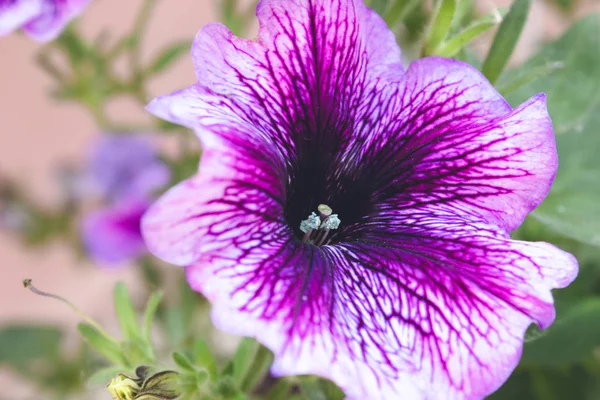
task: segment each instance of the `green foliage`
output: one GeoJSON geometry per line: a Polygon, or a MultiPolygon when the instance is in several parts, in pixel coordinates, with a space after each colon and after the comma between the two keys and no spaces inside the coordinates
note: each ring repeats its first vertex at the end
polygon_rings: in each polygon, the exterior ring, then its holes
{"type": "Polygon", "coordinates": [[[408,15],[418,7],[418,6],[423,3],[419,0],[395,0],[386,12],[382,14],[386,22],[390,28],[394,29],[397,25],[406,21],[408,15]]]}
{"type": "Polygon", "coordinates": [[[238,347],[233,360],[233,377],[236,384],[241,386],[253,363],[260,345],[255,339],[249,338],[243,338],[238,347]]]}
{"type": "Polygon", "coordinates": [[[475,21],[449,39],[439,44],[437,48],[433,51],[435,55],[446,57],[454,57],[462,49],[473,40],[490,29],[496,26],[503,20],[500,14],[499,14],[482,18],[475,21]]]}
{"type": "Polygon", "coordinates": [[[59,346],[62,339],[62,333],[57,327],[45,326],[14,325],[3,327],[0,331],[0,364],[7,364],[19,370],[25,370],[35,361],[41,359],[50,359],[56,357],[59,351],[59,346]]]}
{"type": "Polygon", "coordinates": [[[273,353],[265,347],[261,345],[254,339],[244,338],[240,344],[234,356],[233,364],[234,372],[234,379],[239,386],[242,392],[246,392],[251,390],[264,379],[273,360],[273,353]]]}
{"type": "Polygon", "coordinates": [[[172,357],[174,361],[177,365],[178,366],[184,370],[190,371],[194,371],[195,370],[192,362],[185,354],[177,352],[172,353],[172,357]]]}
{"type": "Polygon", "coordinates": [[[120,282],[116,284],[114,291],[114,300],[115,308],[121,327],[123,335],[126,340],[134,340],[141,339],[142,336],[140,328],[136,320],[136,314],[127,289],[124,283],[120,282]]]}
{"type": "Polygon", "coordinates": [[[574,8],[579,2],[578,0],[546,0],[550,3],[559,7],[562,11],[569,12],[573,10],[574,8]]]}
{"type": "Polygon", "coordinates": [[[155,317],[161,300],[162,300],[163,294],[162,292],[154,292],[151,296],[147,303],[143,319],[143,340],[150,344],[151,338],[151,333],[152,323],[155,317]]]}
{"type": "Polygon", "coordinates": [[[366,1],[367,7],[368,5],[371,9],[380,14],[385,14],[391,2],[390,0],[368,0],[370,1],[366,1]]]}
{"type": "Polygon", "coordinates": [[[524,240],[550,241],[575,254],[580,263],[580,276],[572,285],[555,293],[557,312],[556,322],[545,331],[541,332],[530,329],[519,369],[491,399],[561,400],[567,398],[595,400],[600,392],[600,363],[595,353],[600,346],[600,250],[599,246],[600,212],[598,208],[600,165],[596,152],[600,145],[600,136],[596,133],[600,122],[600,96],[600,16],[592,15],[576,23],[562,38],[546,46],[535,56],[522,66],[507,72],[498,85],[508,95],[508,99],[515,107],[536,93],[546,92],[548,108],[554,124],[560,163],[558,174],[549,196],[516,234],[524,240]]]}
{"type": "Polygon", "coordinates": [[[168,45],[167,47],[161,50],[149,64],[149,65],[143,73],[150,76],[156,74],[163,72],[182,56],[189,53],[193,42],[187,41],[177,43],[168,45]]]}
{"type": "Polygon", "coordinates": [[[498,80],[510,58],[520,37],[528,15],[531,0],[515,0],[497,32],[486,59],[483,64],[482,71],[489,81],[494,84],[498,80]]]}
{"type": "Polygon", "coordinates": [[[433,18],[431,19],[429,28],[425,40],[423,51],[423,55],[431,55],[436,54],[436,50],[448,35],[456,12],[456,0],[438,0],[437,3],[433,18]]]}
{"type": "Polygon", "coordinates": [[[580,301],[565,312],[560,315],[558,320],[541,336],[525,346],[522,358],[522,364],[526,366],[534,365],[552,367],[565,367],[581,361],[592,354],[595,348],[600,347],[600,297],[591,297],[580,301]]]}
{"type": "Polygon", "coordinates": [[[600,198],[600,159],[597,154],[600,144],[598,129],[600,125],[600,42],[600,16],[592,15],[577,23],[559,40],[547,46],[522,67],[510,72],[506,80],[510,81],[512,77],[525,75],[531,71],[536,71],[550,64],[560,64],[562,68],[553,70],[509,95],[508,99],[514,105],[519,104],[534,93],[545,92],[547,96],[548,108],[554,124],[560,163],[560,167],[550,194],[540,207],[532,213],[532,217],[537,219],[549,228],[561,234],[594,246],[600,246],[600,208],[597,203],[600,198]]]}
{"type": "Polygon", "coordinates": [[[289,399],[291,391],[293,387],[292,383],[287,379],[280,379],[269,391],[264,398],[267,400],[285,400],[289,399]]]}
{"type": "Polygon", "coordinates": [[[90,346],[109,361],[115,364],[125,366],[130,368],[131,364],[127,361],[127,357],[123,353],[119,344],[104,335],[91,325],[84,323],[79,323],[78,328],[79,332],[90,346]]]}
{"type": "Polygon", "coordinates": [[[344,394],[337,386],[330,382],[320,378],[314,377],[300,377],[300,388],[306,399],[315,400],[341,400],[345,398],[344,394]]]}
{"type": "Polygon", "coordinates": [[[217,363],[205,341],[201,339],[197,339],[194,345],[193,351],[195,364],[207,371],[212,382],[215,382],[218,376],[217,363]]]}
{"type": "Polygon", "coordinates": [[[0,367],[9,368],[20,375],[22,379],[29,381],[36,385],[39,391],[48,395],[44,399],[52,399],[61,400],[73,394],[80,394],[83,388],[82,373],[89,361],[88,353],[80,350],[74,355],[66,356],[60,353],[63,342],[63,332],[56,327],[48,326],[24,325],[9,325],[0,329],[0,367]]]}

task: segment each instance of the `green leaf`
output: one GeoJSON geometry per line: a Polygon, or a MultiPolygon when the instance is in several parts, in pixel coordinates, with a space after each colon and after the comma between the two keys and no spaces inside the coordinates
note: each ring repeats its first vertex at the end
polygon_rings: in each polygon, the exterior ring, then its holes
{"type": "Polygon", "coordinates": [[[370,0],[369,4],[368,5],[371,9],[381,15],[385,15],[385,11],[386,11],[389,5],[389,0],[370,0]]]}
{"type": "Polygon", "coordinates": [[[155,264],[155,259],[150,256],[146,256],[138,260],[138,264],[141,270],[142,276],[147,286],[150,290],[154,291],[163,286],[163,281],[160,270],[155,264]]]}
{"type": "Polygon", "coordinates": [[[521,361],[523,365],[533,365],[557,367],[561,367],[573,364],[589,356],[596,347],[600,346],[600,297],[586,299],[566,312],[562,312],[561,317],[549,328],[545,334],[534,341],[526,343],[521,361]]]}
{"type": "Polygon", "coordinates": [[[434,16],[431,21],[425,41],[425,45],[423,51],[424,55],[431,55],[435,54],[438,47],[448,35],[453,21],[456,10],[456,0],[438,0],[434,16]]]}
{"type": "Polygon", "coordinates": [[[215,386],[216,391],[221,395],[226,398],[230,398],[235,396],[239,394],[239,392],[235,382],[232,376],[226,375],[222,375],[219,379],[215,386]]]}
{"type": "Polygon", "coordinates": [[[274,357],[272,352],[264,346],[260,345],[260,346],[251,365],[245,376],[241,385],[241,390],[244,392],[251,392],[264,378],[267,374],[270,367],[273,361],[274,357]]]}
{"type": "Polygon", "coordinates": [[[178,352],[172,352],[172,357],[174,361],[177,365],[183,369],[191,372],[195,372],[195,369],[192,362],[187,356],[182,353],[178,352]]]}
{"type": "Polygon", "coordinates": [[[531,384],[531,391],[535,394],[534,398],[541,400],[563,400],[567,399],[588,400],[596,399],[599,397],[588,397],[589,389],[592,388],[597,378],[592,378],[579,366],[574,368],[558,370],[546,368],[532,370],[529,372],[531,384]]]}
{"type": "Polygon", "coordinates": [[[266,396],[266,400],[288,400],[290,397],[290,393],[293,387],[292,383],[287,379],[284,378],[279,380],[269,391],[266,396]]]}
{"type": "Polygon", "coordinates": [[[122,281],[116,284],[114,291],[114,300],[115,308],[121,327],[124,336],[126,340],[142,339],[142,335],[138,324],[135,310],[132,303],[126,286],[122,281]]]}
{"type": "Polygon", "coordinates": [[[118,343],[116,343],[100,333],[100,332],[90,325],[85,323],[78,324],[78,329],[80,333],[86,341],[88,343],[100,354],[113,363],[119,365],[129,366],[118,343]]]}
{"type": "Polygon", "coordinates": [[[498,14],[497,15],[489,16],[478,20],[448,40],[442,43],[435,51],[436,55],[444,57],[453,57],[464,47],[477,37],[497,25],[502,21],[502,17],[498,14]]]}
{"type": "Polygon", "coordinates": [[[564,68],[564,64],[561,62],[549,62],[544,65],[537,67],[525,70],[520,74],[516,76],[512,76],[510,80],[505,79],[501,79],[497,86],[498,91],[505,97],[515,91],[539,79],[547,76],[560,69],[564,68]]]}
{"type": "Polygon", "coordinates": [[[233,376],[236,383],[241,387],[252,366],[260,345],[254,338],[243,338],[237,348],[233,361],[233,376]]]}
{"type": "Polygon", "coordinates": [[[300,377],[300,387],[302,391],[306,396],[306,398],[313,400],[328,400],[327,396],[324,391],[320,383],[319,378],[313,377],[300,377]]]}
{"type": "Polygon", "coordinates": [[[421,0],[396,0],[395,2],[385,14],[384,18],[386,22],[391,29],[395,29],[396,25],[402,23],[405,19],[421,2],[421,0]]]}
{"type": "Polygon", "coordinates": [[[195,378],[198,388],[201,389],[203,388],[205,383],[209,381],[210,377],[209,373],[205,370],[197,370],[195,374],[195,378]]]}
{"type": "Polygon", "coordinates": [[[151,327],[159,305],[161,300],[162,300],[163,294],[162,292],[154,292],[148,301],[146,307],[144,314],[143,321],[143,337],[146,342],[150,342],[151,332],[151,327]]]}
{"type": "Polygon", "coordinates": [[[549,196],[531,215],[550,229],[570,238],[595,246],[600,246],[600,210],[598,199],[600,199],[600,158],[597,153],[600,148],[600,135],[597,130],[600,124],[600,44],[600,16],[592,15],[577,23],[559,40],[547,46],[537,55],[522,67],[508,72],[509,82],[511,77],[525,74],[549,63],[559,63],[564,66],[512,93],[507,99],[514,106],[521,103],[535,93],[546,92],[549,112],[553,121],[560,163],[558,173],[549,196]]]}
{"type": "Polygon", "coordinates": [[[171,341],[176,347],[182,345],[186,346],[192,343],[192,334],[191,329],[195,321],[195,317],[201,313],[202,307],[206,306],[206,303],[199,303],[203,298],[191,289],[183,276],[178,284],[179,299],[176,306],[167,309],[165,317],[168,331],[171,341]]]}
{"type": "Polygon", "coordinates": [[[474,1],[476,0],[458,0],[457,2],[456,9],[451,28],[451,32],[455,32],[466,26],[470,25],[473,21],[474,16],[475,12],[474,1]]]}
{"type": "Polygon", "coordinates": [[[572,10],[573,9],[576,2],[575,0],[551,0],[552,4],[553,3],[562,9],[562,10],[567,12],[572,10]]]}
{"type": "Polygon", "coordinates": [[[192,42],[188,41],[185,41],[173,44],[161,50],[158,54],[150,63],[145,72],[146,75],[153,75],[162,72],[180,57],[185,54],[189,53],[191,48],[192,42]]]}
{"type": "Polygon", "coordinates": [[[533,395],[530,380],[528,375],[522,371],[516,370],[511,376],[503,385],[501,388],[490,396],[485,398],[487,400],[534,400],[535,398],[533,395]]]}
{"type": "Polygon", "coordinates": [[[212,382],[214,382],[218,376],[218,371],[216,362],[208,346],[205,341],[201,339],[197,339],[194,345],[194,361],[196,365],[205,368],[209,375],[212,382]]]}
{"type": "Polygon", "coordinates": [[[499,28],[483,66],[482,72],[493,85],[498,80],[510,58],[519,39],[528,15],[531,0],[515,0],[499,28]]]}
{"type": "Polygon", "coordinates": [[[346,398],[344,392],[336,385],[332,382],[328,380],[322,379],[321,382],[321,386],[328,400],[342,400],[346,398]]]}
{"type": "Polygon", "coordinates": [[[223,368],[221,371],[221,376],[233,376],[233,361],[229,361],[223,368]]]}
{"type": "Polygon", "coordinates": [[[8,364],[19,369],[23,368],[30,362],[43,358],[53,358],[59,353],[59,347],[62,337],[62,333],[58,328],[49,326],[38,326],[15,325],[3,327],[0,331],[0,364],[8,364]]]}

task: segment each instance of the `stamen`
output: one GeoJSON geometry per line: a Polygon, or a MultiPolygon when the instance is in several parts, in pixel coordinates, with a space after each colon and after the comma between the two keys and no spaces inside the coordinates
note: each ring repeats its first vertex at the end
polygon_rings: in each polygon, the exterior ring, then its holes
{"type": "Polygon", "coordinates": [[[329,216],[326,220],[322,222],[321,227],[323,229],[329,230],[338,228],[341,222],[341,220],[339,219],[337,214],[332,214],[334,215],[329,216]]]}
{"type": "Polygon", "coordinates": [[[318,229],[321,223],[321,221],[319,217],[313,212],[308,218],[308,219],[302,221],[300,226],[300,230],[303,232],[307,233],[312,230],[314,229],[318,229]]]}
{"type": "Polygon", "coordinates": [[[324,204],[320,204],[318,207],[319,217],[314,212],[305,220],[301,221],[300,230],[305,233],[303,240],[304,243],[311,243],[319,246],[325,243],[330,231],[338,228],[341,222],[337,214],[333,214],[332,208],[324,204]]]}

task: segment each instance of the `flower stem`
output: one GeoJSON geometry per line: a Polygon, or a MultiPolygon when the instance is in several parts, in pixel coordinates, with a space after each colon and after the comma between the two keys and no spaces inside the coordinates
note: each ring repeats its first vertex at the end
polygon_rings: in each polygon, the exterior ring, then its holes
{"type": "Polygon", "coordinates": [[[25,279],[23,282],[24,287],[29,290],[35,294],[40,296],[52,298],[61,302],[67,305],[85,321],[92,326],[105,337],[117,342],[119,341],[110,335],[95,321],[76,306],[71,302],[63,297],[58,295],[42,291],[33,286],[31,279],[25,279]]]}
{"type": "Polygon", "coordinates": [[[144,0],[143,4],[135,21],[133,29],[129,39],[130,49],[129,53],[132,84],[133,94],[136,99],[145,105],[147,101],[147,95],[144,83],[143,70],[141,64],[141,45],[142,39],[147,29],[153,10],[157,3],[157,0],[144,0]]]}

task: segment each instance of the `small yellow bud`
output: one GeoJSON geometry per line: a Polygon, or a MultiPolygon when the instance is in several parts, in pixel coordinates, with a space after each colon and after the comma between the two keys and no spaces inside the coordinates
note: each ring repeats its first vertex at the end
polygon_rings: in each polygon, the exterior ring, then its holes
{"type": "Polygon", "coordinates": [[[117,377],[113,378],[110,383],[107,387],[109,392],[114,400],[134,400],[141,389],[138,383],[132,379],[120,373],[117,377]]]}
{"type": "Polygon", "coordinates": [[[163,371],[149,376],[149,367],[137,367],[136,372],[137,378],[131,378],[121,374],[114,378],[108,386],[108,390],[115,400],[173,400],[181,397],[181,384],[178,373],[174,371],[163,371]]]}

